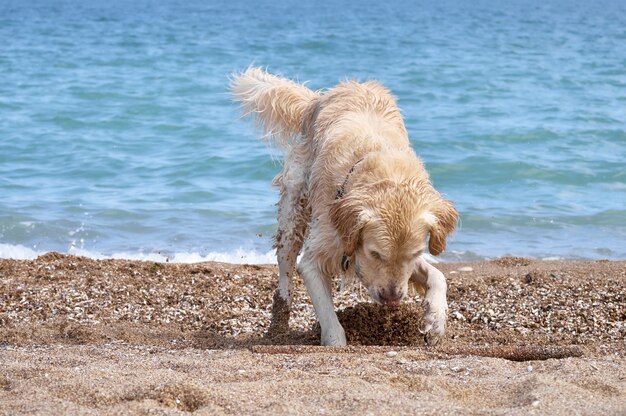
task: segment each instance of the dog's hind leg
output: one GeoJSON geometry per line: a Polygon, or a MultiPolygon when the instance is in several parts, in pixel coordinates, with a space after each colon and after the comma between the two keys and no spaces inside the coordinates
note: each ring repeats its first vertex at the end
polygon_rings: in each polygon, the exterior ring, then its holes
{"type": "Polygon", "coordinates": [[[304,183],[300,178],[290,176],[291,172],[286,169],[275,179],[275,183],[281,187],[281,196],[278,206],[278,229],[275,239],[275,244],[279,269],[279,276],[278,289],[275,294],[270,329],[270,333],[285,333],[288,329],[289,311],[291,302],[293,279],[296,269],[297,256],[300,252],[307,229],[310,216],[304,183]]]}
{"type": "Polygon", "coordinates": [[[291,302],[292,284],[297,258],[300,252],[307,227],[307,221],[302,212],[306,210],[300,205],[306,203],[306,197],[287,193],[281,197],[280,203],[279,216],[278,222],[279,226],[276,237],[277,258],[279,269],[279,276],[278,291],[282,299],[286,300],[289,306],[291,302]]]}

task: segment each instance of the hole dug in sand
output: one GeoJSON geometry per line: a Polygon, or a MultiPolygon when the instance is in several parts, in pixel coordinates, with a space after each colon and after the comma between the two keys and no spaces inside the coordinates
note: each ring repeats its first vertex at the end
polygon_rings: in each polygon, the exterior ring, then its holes
{"type": "MultiPolygon", "coordinates": [[[[383,307],[372,303],[364,303],[338,311],[338,319],[344,328],[349,345],[359,345],[408,346],[424,346],[424,336],[420,333],[419,329],[423,313],[422,307],[414,303],[405,303],[396,308],[383,307]]],[[[315,330],[318,335],[320,331],[318,323],[315,330]]]]}
{"type": "Polygon", "coordinates": [[[157,401],[167,407],[175,408],[187,412],[193,412],[200,408],[205,406],[209,401],[206,394],[201,390],[193,386],[182,384],[169,384],[159,389],[157,393],[157,401]]]}

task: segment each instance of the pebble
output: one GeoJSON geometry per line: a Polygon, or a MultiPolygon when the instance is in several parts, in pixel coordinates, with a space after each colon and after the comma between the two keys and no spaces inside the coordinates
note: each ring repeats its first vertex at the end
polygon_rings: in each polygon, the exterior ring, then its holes
{"type": "Polygon", "coordinates": [[[466,267],[462,267],[458,269],[457,270],[461,272],[469,272],[473,271],[473,268],[468,266],[464,266],[466,267]]]}
{"type": "Polygon", "coordinates": [[[533,370],[532,364],[531,366],[530,364],[527,368],[528,373],[529,372],[532,372],[533,370]]]}
{"type": "Polygon", "coordinates": [[[536,400],[532,402],[532,406],[534,407],[538,407],[539,406],[539,402],[540,401],[536,400]]]}
{"type": "Polygon", "coordinates": [[[466,319],[464,315],[457,311],[456,311],[452,313],[454,319],[462,321],[465,321],[466,319]]]}
{"type": "Polygon", "coordinates": [[[386,354],[387,357],[392,358],[396,356],[397,356],[398,353],[395,351],[388,351],[386,354]]]}

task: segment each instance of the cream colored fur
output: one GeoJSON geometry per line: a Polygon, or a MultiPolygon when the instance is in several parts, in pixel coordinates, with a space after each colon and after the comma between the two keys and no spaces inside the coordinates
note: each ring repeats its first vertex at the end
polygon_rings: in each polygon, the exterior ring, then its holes
{"type": "Polygon", "coordinates": [[[444,199],[432,186],[422,163],[411,148],[402,117],[393,96],[378,82],[344,82],[323,93],[315,92],[300,84],[270,74],[258,68],[251,68],[233,78],[231,88],[236,100],[241,102],[244,114],[253,116],[267,136],[285,150],[284,168],[274,181],[280,191],[276,244],[279,269],[279,294],[287,303],[291,303],[291,282],[295,271],[296,259],[304,243],[304,251],[298,268],[313,302],[322,330],[322,343],[326,345],[346,345],[345,334],[335,314],[332,302],[331,279],[336,276],[357,278],[364,284],[375,302],[396,306],[407,292],[411,283],[424,293],[425,314],[422,325],[427,342],[435,344],[445,331],[447,307],[445,278],[442,273],[422,259],[421,255],[427,246],[431,254],[438,255],[445,249],[447,236],[454,230],[458,215],[451,202],[444,199]],[[345,255],[349,259],[347,271],[342,270],[342,259],[345,255]]]}

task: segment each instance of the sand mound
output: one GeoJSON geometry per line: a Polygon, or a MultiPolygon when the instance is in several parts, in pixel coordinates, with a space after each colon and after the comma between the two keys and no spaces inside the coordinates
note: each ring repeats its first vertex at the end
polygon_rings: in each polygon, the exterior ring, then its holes
{"type": "Polygon", "coordinates": [[[419,346],[424,345],[424,337],[419,331],[420,320],[423,314],[422,308],[415,304],[403,304],[396,308],[383,307],[370,303],[363,303],[344,309],[338,313],[338,317],[346,332],[347,341],[351,345],[377,345],[400,346],[419,346]]]}

